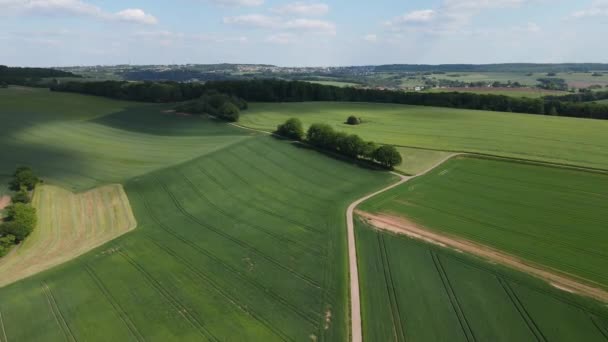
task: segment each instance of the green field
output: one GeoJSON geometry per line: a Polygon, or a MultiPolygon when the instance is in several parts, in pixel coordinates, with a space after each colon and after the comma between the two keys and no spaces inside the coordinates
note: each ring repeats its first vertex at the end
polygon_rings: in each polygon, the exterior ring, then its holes
{"type": "Polygon", "coordinates": [[[344,211],[349,202],[394,180],[391,175],[362,169],[268,137],[260,136],[244,140],[186,163],[134,178],[125,184],[139,226],[136,230],[74,261],[0,290],[0,310],[9,341],[72,340],[264,340],[346,340],[348,332],[346,250],[344,211]],[[35,312],[36,320],[25,319],[35,312]]]}
{"type": "Polygon", "coordinates": [[[340,87],[353,87],[360,86],[360,84],[348,82],[336,81],[307,81],[307,82],[324,85],[340,87]]]}
{"type": "Polygon", "coordinates": [[[368,201],[361,208],[367,211],[403,215],[431,229],[463,237],[507,252],[533,262],[586,280],[608,289],[608,254],[605,249],[608,244],[608,194],[608,174],[604,174],[485,159],[460,157],[449,161],[426,175],[368,201]]]}
{"type": "Polygon", "coordinates": [[[0,89],[0,101],[3,105],[0,115],[0,142],[3,152],[0,162],[0,183],[5,184],[16,167],[20,165],[29,165],[46,181],[74,190],[83,190],[104,184],[122,182],[131,177],[186,160],[236,142],[243,137],[238,129],[226,129],[224,125],[202,118],[177,117],[161,113],[167,106],[132,103],[66,93],[52,93],[47,90],[26,88],[0,89]]]}
{"type": "Polygon", "coordinates": [[[434,93],[443,92],[455,92],[472,93],[486,95],[501,95],[515,97],[538,98],[545,96],[557,96],[570,94],[567,92],[546,90],[535,88],[503,88],[434,88],[425,91],[434,93]]]}
{"type": "MultiPolygon", "coordinates": [[[[534,73],[530,75],[527,73],[517,73],[511,72],[497,73],[468,73],[459,73],[437,74],[432,76],[438,79],[455,80],[466,82],[493,82],[497,81],[503,83],[510,81],[517,82],[527,86],[533,86],[538,83],[537,79],[548,77],[546,73],[534,73]]],[[[566,80],[569,86],[575,88],[586,88],[592,85],[608,85],[608,73],[601,76],[592,76],[592,73],[567,73],[559,73],[553,78],[560,78],[566,80]]]]}
{"type": "Polygon", "coordinates": [[[397,149],[401,155],[403,160],[402,164],[395,167],[396,170],[408,175],[415,175],[425,171],[437,163],[451,155],[453,153],[430,150],[402,147],[397,147],[397,149]]]}
{"type": "Polygon", "coordinates": [[[461,254],[406,238],[374,230],[358,221],[357,230],[361,286],[364,341],[371,341],[597,341],[606,341],[605,323],[608,319],[608,309],[591,305],[521,274],[461,254]]]}
{"type": "Polygon", "coordinates": [[[319,122],[325,122],[342,131],[359,134],[364,139],[381,143],[438,150],[475,152],[510,157],[569,164],[604,169],[608,169],[608,121],[543,116],[537,115],[505,113],[413,106],[382,104],[348,103],[284,103],[280,104],[258,103],[251,104],[250,110],[242,115],[241,124],[253,128],[272,130],[279,124],[291,117],[299,117],[305,125],[319,122]],[[351,126],[344,123],[349,114],[364,118],[364,123],[357,126],[351,126]]]}

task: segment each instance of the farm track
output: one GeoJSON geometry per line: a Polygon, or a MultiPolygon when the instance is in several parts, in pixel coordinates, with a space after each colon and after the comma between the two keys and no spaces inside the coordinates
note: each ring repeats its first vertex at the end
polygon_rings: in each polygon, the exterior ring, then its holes
{"type": "Polygon", "coordinates": [[[597,318],[594,316],[595,315],[589,314],[589,318],[590,318],[593,324],[599,331],[604,337],[608,342],[608,327],[603,327],[601,324],[601,322],[597,322],[597,318]]]}
{"type": "Polygon", "coordinates": [[[401,177],[399,181],[387,187],[376,192],[363,197],[349,205],[346,213],[347,223],[347,231],[349,258],[351,316],[351,340],[354,342],[361,342],[363,339],[362,331],[361,312],[359,278],[356,245],[354,222],[354,212],[356,207],[365,201],[369,199],[403,184],[411,180],[422,176],[426,174],[450,159],[460,155],[461,154],[452,154],[440,160],[424,171],[415,176],[407,177],[400,174],[394,173],[396,176],[401,177]]]}
{"type": "Polygon", "coordinates": [[[473,331],[464,312],[447,274],[439,258],[435,252],[430,251],[431,257],[442,282],[444,288],[449,298],[452,307],[462,329],[463,333],[465,337],[468,342],[474,342],[477,340],[473,331]]]}
{"type": "Polygon", "coordinates": [[[397,297],[397,293],[393,278],[390,264],[390,260],[386,246],[384,237],[379,234],[377,236],[382,266],[383,271],[391,308],[391,318],[393,322],[394,337],[396,341],[406,341],[406,337],[405,330],[403,326],[403,319],[402,319],[399,307],[399,302],[397,297]]]}
{"type": "Polygon", "coordinates": [[[67,340],[76,342],[77,340],[74,335],[71,329],[61,311],[58,306],[57,302],[51,290],[46,282],[42,282],[41,285],[43,291],[45,295],[50,309],[57,323],[63,332],[67,340]]]}
{"type": "Polygon", "coordinates": [[[116,313],[128,329],[132,336],[138,341],[147,341],[145,339],[129,316],[121,306],[119,302],[112,296],[110,292],[105,286],[102,281],[95,273],[91,266],[87,265],[84,266],[86,270],[90,277],[97,286],[104,296],[106,300],[110,303],[116,313]]]}
{"type": "Polygon", "coordinates": [[[118,253],[141,274],[146,279],[147,283],[153,287],[174,309],[178,313],[199,332],[200,335],[207,339],[214,341],[220,341],[217,337],[206,328],[203,322],[202,322],[196,317],[197,313],[194,310],[187,307],[182,303],[159,283],[150,273],[127,254],[119,249],[118,253]],[[190,313],[191,309],[195,315],[190,313]]]}
{"type": "Polygon", "coordinates": [[[545,342],[548,340],[546,338],[524,306],[515,292],[507,282],[498,276],[497,279],[507,295],[509,299],[520,315],[532,333],[539,342],[545,342]]]}
{"type": "Polygon", "coordinates": [[[293,269],[282,264],[274,258],[264,253],[257,248],[244,241],[234,237],[231,235],[224,232],[216,227],[206,224],[196,217],[187,211],[171,191],[167,187],[166,185],[156,179],[157,182],[170,198],[178,210],[187,218],[198,225],[215,233],[254,253],[280,268],[290,273],[301,280],[316,288],[321,288],[321,285],[313,279],[293,269]]]}
{"type": "MultiPolygon", "coordinates": [[[[271,289],[245,275],[233,267],[222,260],[214,254],[178,234],[168,226],[161,222],[150,208],[148,203],[140,192],[136,191],[140,197],[141,197],[149,217],[162,229],[182,243],[188,246],[197,252],[212,260],[234,275],[257,289],[262,293],[271,297],[286,307],[291,310],[295,310],[297,314],[309,321],[314,321],[314,318],[312,319],[305,313],[300,310],[286,299],[277,294],[271,289]]],[[[155,241],[154,242],[158,244],[153,238],[149,237],[147,238],[155,241]]]]}

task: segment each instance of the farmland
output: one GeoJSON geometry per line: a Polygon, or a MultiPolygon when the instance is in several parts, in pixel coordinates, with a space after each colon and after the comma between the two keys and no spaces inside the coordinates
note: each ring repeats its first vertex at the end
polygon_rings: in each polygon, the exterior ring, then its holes
{"type": "Polygon", "coordinates": [[[0,260],[0,286],[4,286],[13,282],[57,265],[74,258],[86,252],[135,228],[136,224],[126,195],[121,185],[111,185],[98,188],[82,194],[74,194],[56,186],[42,185],[37,189],[32,203],[38,210],[38,227],[28,239],[14,251],[0,260]]]}
{"type": "Polygon", "coordinates": [[[339,130],[360,135],[362,138],[380,143],[447,151],[464,151],[605,169],[608,169],[608,143],[605,138],[608,127],[608,121],[578,119],[524,114],[504,113],[386,104],[342,103],[284,103],[280,104],[258,103],[252,104],[249,111],[242,115],[241,124],[253,128],[272,130],[279,124],[291,117],[299,117],[306,126],[318,122],[326,122],[339,130]],[[351,126],[344,123],[349,114],[362,117],[364,124],[356,126],[351,126]]]}
{"type": "Polygon", "coordinates": [[[436,88],[428,90],[430,92],[460,92],[487,95],[487,94],[494,95],[500,95],[516,97],[520,97],[539,98],[545,96],[557,96],[570,94],[568,92],[547,90],[536,88],[436,88]]]}
{"type": "Polygon", "coordinates": [[[377,231],[359,221],[357,227],[362,295],[362,305],[364,340],[371,341],[560,341],[605,341],[606,333],[602,325],[608,317],[606,309],[588,304],[564,292],[559,291],[526,276],[471,257],[403,237],[377,231]]]}
{"type": "Polygon", "coordinates": [[[97,97],[68,94],[52,93],[47,90],[26,88],[0,89],[0,101],[4,104],[0,114],[0,143],[3,147],[3,155],[0,161],[0,183],[4,184],[17,165],[30,165],[47,181],[74,190],[83,190],[104,184],[122,182],[133,176],[144,173],[172,164],[185,161],[235,142],[245,137],[238,129],[231,130],[206,118],[177,117],[162,113],[166,106],[122,102],[97,97]]]}
{"type": "Polygon", "coordinates": [[[405,216],[430,229],[465,238],[498,249],[553,270],[564,273],[596,286],[608,288],[608,256],[605,252],[605,247],[608,243],[608,235],[605,228],[608,224],[606,193],[601,189],[608,189],[608,175],[604,174],[526,164],[476,158],[458,158],[449,161],[425,176],[413,180],[405,185],[380,195],[365,203],[361,209],[371,212],[381,212],[405,216]]]}
{"type": "Polygon", "coordinates": [[[136,177],[126,182],[125,187],[138,223],[137,229],[71,262],[0,289],[0,310],[8,341],[51,340],[223,340],[346,340],[348,335],[347,285],[344,212],[349,202],[394,180],[391,175],[362,169],[268,137],[252,137],[207,154],[191,161],[136,177]],[[38,312],[36,321],[25,319],[32,312],[38,312]]]}

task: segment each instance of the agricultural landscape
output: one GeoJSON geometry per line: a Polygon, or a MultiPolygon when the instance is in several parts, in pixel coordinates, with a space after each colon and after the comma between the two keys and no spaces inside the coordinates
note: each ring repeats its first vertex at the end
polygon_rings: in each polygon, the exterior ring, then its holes
{"type": "Polygon", "coordinates": [[[608,6],[603,1],[486,1],[446,0],[362,3],[333,1],[215,0],[190,2],[61,0],[0,1],[0,125],[0,342],[211,341],[396,342],[608,342],[608,66],[602,41],[608,6]]]}

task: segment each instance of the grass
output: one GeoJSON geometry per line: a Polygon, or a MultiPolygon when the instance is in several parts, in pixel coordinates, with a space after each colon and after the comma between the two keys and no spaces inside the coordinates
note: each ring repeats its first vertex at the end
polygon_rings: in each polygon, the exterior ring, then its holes
{"type": "Polygon", "coordinates": [[[515,97],[540,98],[544,96],[557,96],[570,94],[568,92],[547,90],[536,88],[435,88],[427,90],[430,92],[455,92],[472,93],[486,95],[501,95],[515,97]]]}
{"type": "Polygon", "coordinates": [[[458,158],[449,161],[426,175],[372,199],[361,207],[368,211],[403,215],[431,229],[463,237],[504,251],[540,265],[577,277],[601,287],[608,288],[608,255],[605,248],[608,244],[608,209],[606,192],[601,189],[608,189],[608,175],[581,171],[475,158],[458,158]]]}
{"type": "Polygon", "coordinates": [[[249,110],[242,115],[241,124],[253,128],[272,130],[279,124],[291,117],[299,117],[306,126],[318,122],[326,122],[339,130],[357,134],[367,140],[393,145],[450,151],[464,151],[597,168],[608,169],[608,141],[604,138],[608,132],[608,121],[542,116],[538,115],[505,113],[385,104],[314,102],[284,104],[252,103],[249,110]],[[364,124],[352,127],[343,123],[349,115],[355,115],[363,118],[364,124]]]}
{"type": "Polygon", "coordinates": [[[146,173],[165,166],[185,161],[235,142],[245,137],[238,129],[225,129],[223,124],[199,117],[178,117],[162,113],[168,106],[132,103],[66,93],[52,93],[47,90],[26,88],[0,89],[0,101],[3,105],[0,115],[0,144],[3,148],[3,156],[0,160],[0,183],[4,184],[18,165],[29,165],[47,182],[80,191],[104,184],[122,182],[136,175],[146,173]]]}
{"type": "Polygon", "coordinates": [[[360,84],[348,82],[336,81],[308,81],[306,82],[324,85],[340,87],[353,87],[360,86],[360,84]]]}
{"type": "MultiPolygon", "coordinates": [[[[533,86],[538,83],[537,79],[542,78],[547,78],[546,73],[534,73],[530,75],[526,73],[516,73],[506,72],[504,73],[449,73],[444,75],[438,74],[433,76],[438,79],[457,80],[467,82],[475,82],[482,81],[487,83],[498,81],[505,84],[507,81],[518,82],[527,86],[533,86]]],[[[592,73],[557,73],[556,78],[564,79],[570,87],[579,88],[585,88],[594,85],[604,85],[608,84],[608,74],[598,77],[592,76],[592,73]]]]}
{"type": "Polygon", "coordinates": [[[401,155],[403,160],[403,163],[395,168],[399,172],[409,175],[416,175],[430,168],[437,163],[453,153],[437,151],[403,147],[397,147],[397,149],[401,155]]]}
{"type": "Polygon", "coordinates": [[[0,287],[9,284],[70,260],[123,234],[135,228],[136,224],[128,199],[121,185],[109,185],[81,194],[74,194],[56,186],[42,185],[37,188],[33,200],[33,205],[37,208],[38,224],[31,236],[21,245],[8,255],[0,259],[0,287]]]}
{"type": "Polygon", "coordinates": [[[590,305],[566,293],[561,292],[526,276],[458,253],[432,246],[404,237],[376,231],[357,221],[357,236],[359,252],[364,340],[373,341],[528,341],[538,340],[559,341],[605,341],[605,335],[596,324],[608,318],[608,310],[598,305],[590,305]]]}
{"type": "Polygon", "coordinates": [[[344,212],[349,202],[396,179],[387,173],[366,170],[269,137],[260,136],[238,142],[188,162],[133,178],[125,186],[138,223],[137,229],[71,262],[0,289],[0,310],[9,341],[52,340],[107,340],[301,340],[338,341],[348,339],[348,284],[344,212]],[[36,311],[36,320],[25,319],[36,311]]]}

